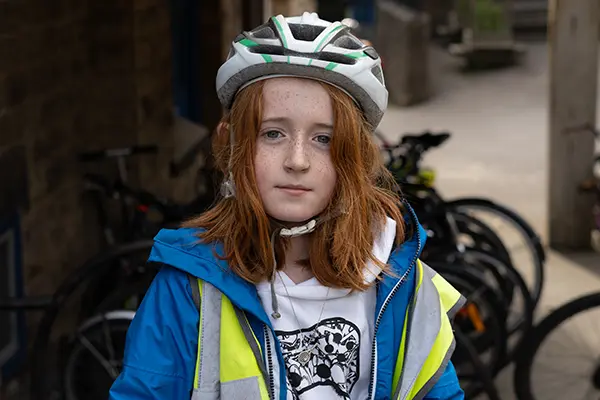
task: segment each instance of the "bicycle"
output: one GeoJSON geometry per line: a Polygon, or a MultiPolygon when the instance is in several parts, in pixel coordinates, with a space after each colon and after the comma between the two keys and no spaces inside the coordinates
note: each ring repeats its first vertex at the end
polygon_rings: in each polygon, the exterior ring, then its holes
{"type": "Polygon", "coordinates": [[[427,131],[419,135],[403,135],[398,144],[390,144],[380,132],[375,133],[382,143],[381,150],[386,159],[386,165],[393,174],[403,193],[418,210],[417,212],[423,224],[432,227],[429,233],[436,242],[436,252],[440,243],[452,246],[460,251],[464,246],[487,252],[509,264],[523,268],[523,263],[516,264],[512,249],[505,245],[499,234],[481,216],[477,217],[477,213],[487,213],[498,217],[514,229],[524,244],[528,259],[532,264],[529,272],[522,275],[528,277],[528,286],[536,306],[543,291],[545,252],[540,238],[526,221],[515,212],[504,206],[485,198],[463,198],[446,201],[435,189],[435,170],[421,167],[422,158],[425,152],[440,146],[452,136],[449,132],[435,133],[427,131]]]}
{"type": "Polygon", "coordinates": [[[124,260],[129,263],[138,263],[139,268],[146,269],[148,279],[144,282],[149,283],[156,270],[153,265],[145,264],[153,241],[139,241],[113,247],[92,258],[70,274],[52,295],[14,298],[0,298],[0,311],[16,312],[35,311],[43,312],[36,332],[29,359],[29,384],[31,399],[61,399],[72,400],[101,398],[106,399],[112,380],[118,374],[123,352],[119,344],[124,343],[124,334],[135,313],[136,306],[129,309],[108,307],[94,310],[88,318],[76,321],[74,330],[53,342],[51,335],[59,317],[60,311],[65,308],[78,291],[84,289],[116,263],[124,260]],[[77,386],[84,377],[93,376],[95,384],[94,388],[77,386]],[[95,372],[90,375],[90,369],[95,372]]]}
{"type": "MultiPolygon", "coordinates": [[[[118,243],[128,243],[133,241],[153,238],[161,228],[175,227],[184,220],[209,208],[214,202],[213,192],[207,188],[198,191],[198,195],[190,203],[178,204],[170,199],[157,196],[145,190],[131,187],[128,182],[126,163],[128,157],[139,155],[156,155],[159,147],[152,145],[106,149],[78,154],[80,162],[86,164],[113,161],[117,162],[118,172],[117,177],[111,182],[102,175],[94,173],[85,173],[83,177],[86,193],[90,194],[95,208],[98,222],[101,228],[106,246],[113,246],[118,243]],[[120,208],[119,219],[115,224],[108,219],[107,203],[109,199],[115,200],[120,208]]],[[[115,264],[112,269],[107,269],[103,276],[94,282],[94,286],[90,286],[82,298],[82,318],[90,316],[89,312],[98,308],[109,294],[121,287],[129,287],[144,279],[143,273],[133,270],[126,265],[115,264]]],[[[200,168],[197,175],[197,180],[208,172],[200,168]]],[[[139,301],[132,297],[124,302],[139,301]]]]}
{"type": "Polygon", "coordinates": [[[445,201],[435,188],[435,171],[420,165],[423,154],[428,150],[438,147],[450,138],[450,134],[426,132],[419,135],[404,135],[397,145],[391,145],[383,138],[381,147],[386,164],[398,183],[402,194],[413,207],[421,222],[428,232],[428,241],[422,255],[423,260],[449,281],[468,299],[468,303],[457,315],[455,322],[457,332],[470,342],[466,345],[458,345],[453,359],[468,399],[485,392],[490,398],[497,398],[493,383],[493,377],[514,359],[519,352],[533,325],[533,314],[542,289],[544,252],[535,233],[520,217],[510,210],[484,199],[459,199],[452,201],[445,201]],[[488,224],[470,213],[476,207],[500,211],[502,216],[521,228],[519,232],[526,242],[530,257],[533,261],[534,279],[526,283],[516,268],[514,253],[488,224]],[[473,350],[480,356],[475,362],[470,355],[473,350]]]}
{"type": "Polygon", "coordinates": [[[118,242],[128,242],[134,240],[153,237],[161,227],[174,227],[184,219],[201,212],[211,206],[214,200],[215,190],[205,183],[203,178],[209,175],[208,171],[202,168],[198,170],[196,178],[197,188],[197,196],[190,202],[182,205],[168,198],[158,196],[145,190],[134,188],[129,185],[126,163],[127,158],[136,155],[158,155],[158,147],[154,145],[145,145],[119,148],[113,148],[79,154],[79,159],[82,164],[101,163],[114,160],[117,164],[118,172],[116,179],[112,182],[102,175],[95,173],[84,173],[83,178],[86,192],[91,194],[100,227],[103,231],[106,245],[113,245],[118,242]],[[116,227],[111,225],[107,216],[107,210],[106,203],[108,199],[116,200],[120,207],[120,224],[116,227]],[[115,231],[121,232],[120,238],[115,235],[115,231]],[[197,186],[204,186],[200,190],[197,186]]]}
{"type": "MultiPolygon", "coordinates": [[[[551,400],[553,395],[558,399],[587,400],[600,397],[600,347],[597,339],[597,335],[600,329],[594,330],[590,323],[600,320],[600,292],[582,296],[569,302],[554,310],[541,321],[534,329],[523,346],[521,355],[516,359],[514,375],[514,389],[519,400],[551,400]],[[547,364],[536,362],[543,352],[544,346],[552,343],[559,344],[562,349],[566,350],[561,356],[557,356],[547,364]],[[543,371],[548,366],[553,374],[551,381],[542,382],[533,375],[543,371]],[[568,324],[579,319],[584,322],[584,330],[580,327],[576,330],[565,329],[568,324]],[[574,378],[576,372],[581,372],[581,381],[577,382],[574,378]],[[587,314],[596,311],[595,317],[591,317],[587,314]],[[590,340],[597,345],[590,348],[590,340]],[[574,395],[578,389],[582,397],[574,395]],[[550,340],[557,335],[558,339],[550,340]],[[558,361],[561,367],[556,367],[558,361]]],[[[555,346],[553,352],[561,349],[555,346]]]]}
{"type": "MultiPolygon", "coordinates": [[[[549,399],[551,395],[558,395],[562,398],[579,399],[600,398],[600,344],[595,340],[600,329],[593,329],[591,322],[600,320],[600,291],[581,296],[562,305],[544,317],[532,331],[526,340],[522,354],[516,359],[514,377],[514,389],[519,400],[549,399]],[[562,346],[553,348],[553,352],[563,349],[567,350],[561,359],[562,373],[553,375],[551,383],[541,381],[535,375],[549,366],[554,368],[557,364],[554,360],[547,364],[536,361],[544,355],[545,346],[553,342],[562,346]],[[570,324],[578,320],[585,321],[583,329],[566,329],[570,324]],[[572,378],[582,365],[577,361],[583,361],[581,381],[576,383],[572,378]],[[561,389],[570,390],[567,395],[560,393],[561,389]],[[587,315],[594,311],[598,312],[594,318],[587,315]],[[590,347],[590,336],[597,346],[590,347]],[[574,389],[580,391],[581,397],[575,396],[574,389]],[[547,389],[550,385],[552,389],[552,393],[547,389]],[[561,380],[569,378],[567,383],[561,380]],[[559,339],[552,341],[555,336],[559,339]]],[[[594,157],[594,178],[579,185],[581,191],[595,194],[596,199],[592,211],[594,222],[590,237],[592,247],[596,252],[600,252],[600,154],[594,157]]],[[[582,126],[569,129],[565,133],[573,133],[582,131],[592,133],[596,138],[600,138],[600,132],[592,125],[586,124],[582,126]]]]}

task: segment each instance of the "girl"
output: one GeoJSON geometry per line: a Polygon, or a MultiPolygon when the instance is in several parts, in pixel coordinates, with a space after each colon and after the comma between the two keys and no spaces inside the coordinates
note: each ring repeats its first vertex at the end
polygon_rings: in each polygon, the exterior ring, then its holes
{"type": "Polygon", "coordinates": [[[163,264],[129,329],[123,370],[111,389],[110,399],[305,400],[342,399],[463,399],[463,393],[449,359],[455,346],[450,320],[463,299],[446,281],[418,260],[426,236],[413,211],[395,195],[393,179],[385,169],[371,135],[387,107],[387,93],[377,52],[353,36],[345,25],[320,20],[316,14],[305,13],[300,17],[274,17],[267,23],[235,38],[228,59],[218,71],[216,91],[227,112],[219,126],[214,145],[217,164],[225,174],[221,198],[214,208],[187,223],[183,229],[161,231],[156,237],[149,261],[163,264]]]}

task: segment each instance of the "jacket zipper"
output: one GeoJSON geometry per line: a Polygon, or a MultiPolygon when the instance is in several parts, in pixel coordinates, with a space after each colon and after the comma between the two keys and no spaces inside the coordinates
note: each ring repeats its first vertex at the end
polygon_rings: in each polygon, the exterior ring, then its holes
{"type": "MultiPolygon", "coordinates": [[[[416,233],[417,237],[417,242],[418,246],[414,256],[407,270],[396,284],[384,302],[376,320],[374,330],[371,357],[371,366],[370,391],[368,400],[372,400],[376,389],[375,375],[376,369],[375,371],[377,352],[377,339],[376,337],[383,313],[384,313],[391,300],[401,285],[404,282],[414,266],[418,258],[421,248],[421,238],[417,223],[416,225],[417,229],[416,233]]],[[[418,221],[414,212],[411,207],[407,207],[411,214],[413,222],[418,221]]]]}
{"type": "Polygon", "coordinates": [[[269,384],[269,388],[270,396],[271,400],[275,400],[275,392],[273,368],[272,351],[271,341],[267,326],[265,324],[264,329],[265,343],[268,367],[269,384]]]}

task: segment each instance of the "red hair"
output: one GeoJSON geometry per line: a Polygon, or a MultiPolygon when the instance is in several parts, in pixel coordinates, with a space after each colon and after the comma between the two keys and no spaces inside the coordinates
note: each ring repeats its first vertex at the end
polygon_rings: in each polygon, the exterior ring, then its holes
{"type": "MultiPolygon", "coordinates": [[[[321,83],[331,97],[334,117],[334,132],[331,143],[331,158],[337,173],[336,189],[323,215],[341,210],[342,214],[325,221],[310,235],[310,252],[306,262],[320,283],[329,287],[365,290],[368,286],[364,281],[364,269],[369,259],[387,272],[388,268],[373,256],[372,251],[375,238],[382,232],[388,216],[397,222],[396,244],[404,242],[405,230],[400,199],[397,194],[395,181],[384,165],[378,148],[372,138],[372,129],[365,120],[361,111],[350,97],[339,89],[325,83],[321,83]]],[[[272,250],[275,245],[277,264],[281,269],[286,242],[280,238],[271,244],[271,235],[275,229],[263,206],[257,187],[254,169],[255,146],[262,119],[262,97],[264,82],[259,81],[250,85],[238,93],[231,111],[224,116],[213,142],[216,166],[227,177],[230,164],[236,191],[235,197],[218,201],[214,207],[197,217],[186,222],[183,226],[203,228],[199,236],[204,243],[222,242],[225,254],[216,256],[226,260],[232,271],[249,282],[256,283],[271,278],[275,263],[272,250]],[[229,127],[234,131],[234,146],[230,148],[229,127]]]]}

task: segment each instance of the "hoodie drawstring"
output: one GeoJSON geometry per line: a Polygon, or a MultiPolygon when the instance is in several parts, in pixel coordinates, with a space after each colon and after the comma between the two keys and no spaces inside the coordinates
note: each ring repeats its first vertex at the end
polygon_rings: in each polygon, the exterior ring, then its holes
{"type": "Polygon", "coordinates": [[[280,313],[279,310],[278,302],[275,290],[275,282],[277,270],[277,263],[275,249],[275,242],[274,244],[275,237],[279,230],[275,230],[271,236],[271,249],[274,262],[272,278],[270,283],[271,295],[272,306],[273,312],[271,316],[276,319],[282,318],[280,313]]]}

